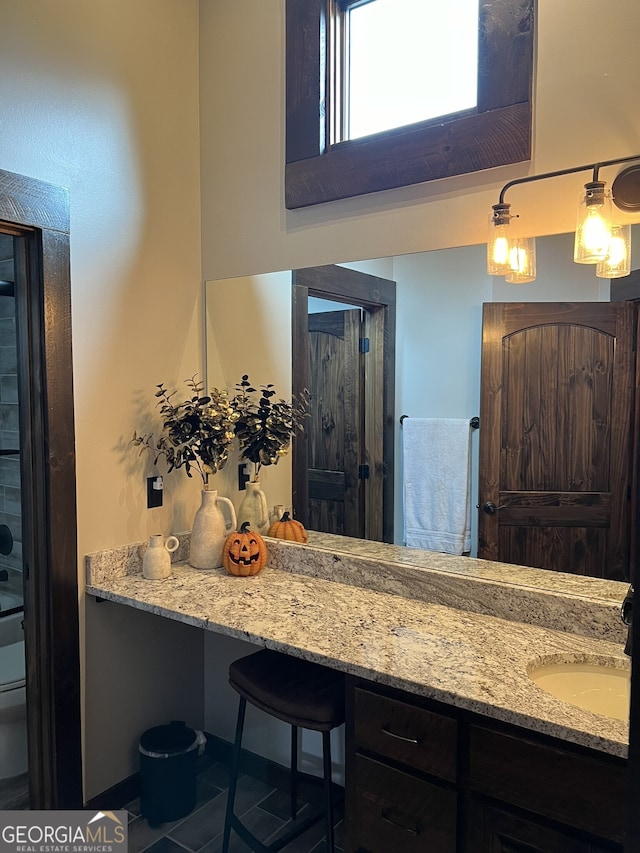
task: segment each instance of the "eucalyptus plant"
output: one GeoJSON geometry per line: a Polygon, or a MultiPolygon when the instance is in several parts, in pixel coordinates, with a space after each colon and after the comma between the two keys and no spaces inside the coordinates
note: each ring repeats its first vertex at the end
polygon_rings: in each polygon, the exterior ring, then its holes
{"type": "Polygon", "coordinates": [[[260,391],[252,386],[246,373],[236,385],[236,393],[231,402],[237,417],[235,424],[235,434],[238,439],[241,458],[246,459],[254,464],[253,482],[258,481],[261,467],[276,464],[289,450],[292,437],[296,431],[303,429],[303,422],[308,414],[309,395],[306,389],[299,398],[294,396],[290,402],[281,399],[277,400],[273,384],[261,386],[260,391]]]}
{"type": "Polygon", "coordinates": [[[225,466],[233,443],[238,416],[227,391],[212,388],[209,394],[204,393],[204,384],[194,376],[184,381],[191,393],[187,399],[179,403],[173,402],[178,390],[168,391],[163,382],[157,385],[156,397],[162,418],[162,433],[156,437],[153,432],[141,435],[134,434],[131,443],[154,454],[154,465],[164,456],[169,470],[184,468],[187,477],[192,477],[192,469],[198,471],[206,487],[209,475],[214,474],[225,466]]]}

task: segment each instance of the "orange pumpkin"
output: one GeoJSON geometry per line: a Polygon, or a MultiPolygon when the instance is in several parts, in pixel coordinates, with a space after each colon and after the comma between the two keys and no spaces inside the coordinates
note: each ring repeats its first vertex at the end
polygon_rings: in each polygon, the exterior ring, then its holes
{"type": "Polygon", "coordinates": [[[229,534],[226,539],[223,549],[223,565],[229,574],[236,576],[249,576],[256,575],[266,565],[268,556],[266,545],[263,538],[257,533],[250,531],[248,522],[243,522],[240,531],[229,534]]]}
{"type": "Polygon", "coordinates": [[[284,512],[280,520],[273,523],[269,529],[268,535],[272,537],[296,542],[307,543],[308,539],[307,532],[301,522],[291,518],[289,512],[284,512]]]}

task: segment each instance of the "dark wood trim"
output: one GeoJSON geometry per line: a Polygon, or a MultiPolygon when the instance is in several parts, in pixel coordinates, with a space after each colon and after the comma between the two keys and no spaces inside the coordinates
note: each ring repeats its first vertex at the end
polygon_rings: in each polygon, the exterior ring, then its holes
{"type": "Polygon", "coordinates": [[[327,130],[323,101],[326,82],[326,0],[286,0],[286,39],[287,61],[286,88],[286,162],[289,163],[323,154],[327,130]]]}
{"type": "Polygon", "coordinates": [[[5,171],[0,169],[0,185],[2,192],[0,196],[0,220],[16,225],[68,233],[70,221],[68,192],[63,188],[56,186],[25,176],[5,171]]]}
{"type": "Polygon", "coordinates": [[[310,296],[333,299],[353,305],[360,305],[371,309],[384,305],[395,305],[395,282],[345,267],[334,265],[326,265],[318,267],[304,268],[293,271],[293,284],[307,286],[310,296]],[[340,282],[336,283],[336,270],[340,271],[340,282]]]}
{"type": "MultiPolygon", "coordinates": [[[[292,274],[292,394],[297,396],[309,387],[308,319],[308,306],[309,288],[296,282],[295,270],[292,274]]],[[[308,442],[306,430],[295,434],[292,443],[292,505],[296,518],[306,526],[308,522],[309,489],[307,465],[308,453],[308,442]]]]}
{"type": "MultiPolygon", "coordinates": [[[[394,490],[394,441],[396,309],[395,282],[335,265],[300,269],[292,271],[292,392],[299,395],[308,385],[308,297],[314,296],[366,308],[372,313],[372,331],[382,332],[383,352],[377,352],[375,367],[370,367],[382,373],[383,400],[382,471],[383,542],[393,542],[394,490]]],[[[296,435],[293,442],[293,503],[297,516],[304,525],[308,504],[307,458],[306,435],[296,435]]]]}
{"type": "Polygon", "coordinates": [[[76,536],[75,465],[71,336],[69,224],[69,199],[65,189],[0,170],[0,221],[21,232],[23,249],[17,260],[17,273],[25,287],[15,289],[19,334],[21,430],[21,468],[23,487],[23,553],[25,576],[25,630],[30,800],[32,809],[77,808],[82,806],[82,784],[77,541],[76,536]]]}
{"type": "Polygon", "coordinates": [[[328,0],[286,0],[286,137],[285,206],[291,209],[529,160],[531,155],[533,51],[534,43],[534,0],[505,0],[500,5],[484,0],[480,6],[478,105],[476,110],[401,128],[361,139],[327,145],[327,118],[331,113],[331,90],[327,77],[329,41],[327,37],[328,0]]]}
{"type": "Polygon", "coordinates": [[[88,800],[83,807],[90,810],[117,810],[122,808],[137,798],[140,793],[140,773],[136,772],[97,795],[88,800]]]}
{"type": "Polygon", "coordinates": [[[467,116],[441,124],[412,125],[406,128],[333,146],[322,155],[286,164],[285,173],[285,190],[286,208],[292,209],[438,179],[527,160],[530,156],[530,134],[526,125],[530,112],[528,105],[514,105],[482,114],[467,116]]]}
{"type": "MultiPolygon", "coordinates": [[[[624,853],[636,853],[640,848],[640,810],[637,806],[640,802],[640,617],[640,608],[636,602],[634,606],[634,617],[630,629],[632,636],[632,668],[628,758],[629,764],[628,822],[624,853]]],[[[633,463],[631,561],[632,580],[636,598],[640,593],[640,578],[638,578],[638,566],[640,566],[640,536],[637,529],[640,524],[640,439],[638,432],[640,421],[640,353],[637,351],[635,390],[635,418],[633,463]]],[[[640,327],[640,319],[639,315],[637,327],[640,327]]],[[[640,337],[640,328],[636,332],[640,337]]]]}
{"type": "Polygon", "coordinates": [[[631,271],[629,275],[619,279],[615,279],[611,280],[610,301],[629,301],[640,302],[640,269],[631,271]]]}
{"type": "MultiPolygon", "coordinates": [[[[640,610],[636,602],[635,613],[631,628],[633,648],[629,737],[629,783],[627,836],[625,842],[625,853],[634,853],[640,849],[640,779],[640,622],[638,616],[640,610]]],[[[640,536],[637,531],[640,524],[640,354],[637,347],[640,336],[640,311],[637,315],[636,336],[635,418],[633,462],[631,560],[632,581],[637,597],[639,593],[640,581],[638,575],[638,566],[640,566],[640,536]]],[[[627,278],[611,283],[611,299],[614,299],[614,283],[615,285],[615,298],[640,302],[640,271],[636,270],[627,278]]]]}

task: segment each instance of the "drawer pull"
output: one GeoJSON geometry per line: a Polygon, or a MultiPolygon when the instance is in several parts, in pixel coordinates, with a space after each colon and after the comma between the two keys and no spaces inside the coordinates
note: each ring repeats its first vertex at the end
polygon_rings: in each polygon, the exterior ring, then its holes
{"type": "Polygon", "coordinates": [[[415,828],[409,827],[392,819],[387,812],[382,812],[381,815],[382,820],[390,824],[394,827],[414,837],[419,835],[419,830],[415,828]]]}
{"type": "Polygon", "coordinates": [[[381,726],[381,731],[385,734],[395,739],[400,740],[407,743],[418,744],[420,743],[420,739],[418,738],[407,737],[394,732],[385,726],[381,726]]]}

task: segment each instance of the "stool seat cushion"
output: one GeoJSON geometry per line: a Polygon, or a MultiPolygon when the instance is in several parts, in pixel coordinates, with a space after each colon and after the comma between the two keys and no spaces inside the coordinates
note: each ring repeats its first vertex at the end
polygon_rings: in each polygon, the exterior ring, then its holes
{"type": "Polygon", "coordinates": [[[292,725],[316,731],[327,731],[343,723],[345,716],[345,692],[344,675],[327,667],[268,649],[265,649],[234,661],[229,668],[229,683],[239,694],[256,707],[292,725]]]}

